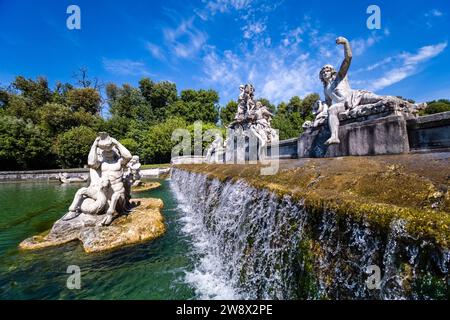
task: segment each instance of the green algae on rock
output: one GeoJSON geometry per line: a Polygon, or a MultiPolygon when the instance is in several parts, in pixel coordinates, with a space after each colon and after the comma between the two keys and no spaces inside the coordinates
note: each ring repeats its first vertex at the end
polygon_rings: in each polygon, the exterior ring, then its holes
{"type": "Polygon", "coordinates": [[[222,181],[242,179],[255,188],[269,190],[280,196],[288,194],[295,198],[304,200],[306,207],[312,212],[326,208],[362,221],[367,221],[381,228],[389,228],[390,223],[396,219],[406,220],[406,228],[411,235],[432,240],[444,247],[450,247],[450,153],[439,153],[437,154],[416,154],[369,157],[354,157],[318,159],[280,160],[280,171],[274,176],[259,175],[260,165],[209,164],[205,165],[179,165],[178,168],[207,175],[222,181]]]}
{"type": "Polygon", "coordinates": [[[111,225],[107,227],[99,225],[100,216],[86,215],[82,214],[68,223],[67,221],[58,220],[52,230],[36,236],[27,239],[20,243],[19,248],[23,250],[34,250],[61,245],[69,242],[78,240],[81,241],[85,252],[90,253],[110,250],[155,239],[165,233],[165,228],[164,219],[160,212],[163,206],[163,202],[159,199],[146,198],[133,200],[139,204],[129,215],[123,215],[114,220],[111,225]],[[60,227],[58,232],[53,232],[60,227]]]}
{"type": "Polygon", "coordinates": [[[146,183],[142,183],[142,185],[136,186],[131,188],[131,192],[134,193],[139,193],[149,191],[161,187],[161,184],[158,182],[144,182],[146,183]]]}

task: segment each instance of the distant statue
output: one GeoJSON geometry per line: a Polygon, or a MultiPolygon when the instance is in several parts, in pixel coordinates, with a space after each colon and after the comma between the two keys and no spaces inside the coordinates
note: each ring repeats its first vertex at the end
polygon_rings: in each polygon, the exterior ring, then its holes
{"type": "Polygon", "coordinates": [[[58,177],[61,183],[66,184],[74,183],[87,182],[88,178],[80,175],[78,176],[69,176],[65,171],[64,173],[60,173],[59,172],[58,177]]]}
{"type": "MultiPolygon", "coordinates": [[[[349,41],[345,37],[340,37],[336,39],[336,44],[344,46],[344,59],[338,72],[332,65],[325,65],[320,72],[320,79],[324,86],[325,101],[321,107],[322,109],[328,109],[328,121],[331,133],[331,137],[324,143],[328,145],[341,143],[338,136],[339,122],[339,114],[343,113],[349,110],[366,106],[371,107],[375,107],[381,104],[391,103],[404,105],[412,111],[422,109],[425,105],[415,105],[395,97],[387,96],[379,96],[371,92],[364,90],[352,90],[349,84],[347,76],[352,60],[352,53],[349,41]]],[[[319,114],[322,118],[326,118],[322,110],[319,114]]]]}
{"type": "Polygon", "coordinates": [[[126,175],[130,176],[132,183],[131,187],[136,187],[142,185],[141,179],[142,177],[140,172],[141,164],[139,158],[139,156],[135,155],[131,157],[131,159],[127,165],[127,171],[126,175]]]}
{"type": "Polygon", "coordinates": [[[64,216],[63,220],[70,220],[82,213],[87,214],[101,214],[106,211],[106,217],[101,221],[102,225],[109,225],[113,220],[115,214],[122,211],[126,211],[130,206],[127,202],[130,197],[128,188],[126,188],[124,177],[124,170],[132,157],[131,153],[119,142],[103,131],[95,140],[90,150],[88,157],[88,165],[90,169],[90,186],[79,190],[76,194],[68,213],[64,216]],[[106,196],[107,201],[105,203],[103,195],[106,196]]]}

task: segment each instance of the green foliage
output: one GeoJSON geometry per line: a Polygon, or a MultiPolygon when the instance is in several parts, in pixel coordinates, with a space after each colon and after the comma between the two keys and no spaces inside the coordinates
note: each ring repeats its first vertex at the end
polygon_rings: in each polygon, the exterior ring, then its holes
{"type": "Polygon", "coordinates": [[[238,103],[235,101],[229,101],[225,107],[220,109],[220,118],[223,126],[228,126],[234,119],[236,115],[238,107],[238,103]]]}
{"type": "Polygon", "coordinates": [[[110,112],[113,117],[121,117],[129,119],[135,119],[143,121],[151,121],[152,117],[150,107],[146,102],[139,89],[137,89],[127,84],[123,85],[122,88],[118,88],[115,84],[108,84],[106,90],[108,98],[108,102],[110,106],[110,112]]]}
{"type": "Polygon", "coordinates": [[[298,137],[303,131],[302,125],[305,121],[298,112],[294,112],[290,114],[281,113],[277,113],[274,117],[272,121],[272,127],[279,130],[280,140],[283,140],[298,137]]]}
{"type": "Polygon", "coordinates": [[[139,145],[134,139],[130,138],[126,138],[119,141],[134,155],[138,153],[139,145]]]}
{"type": "Polygon", "coordinates": [[[195,90],[189,89],[181,92],[181,99],[171,104],[167,110],[167,117],[180,117],[186,120],[186,122],[191,123],[199,121],[214,123],[218,121],[218,115],[217,104],[219,99],[218,92],[211,90],[195,90]]]}
{"type": "Polygon", "coordinates": [[[160,121],[164,120],[168,116],[166,112],[167,107],[171,105],[178,100],[178,96],[177,89],[175,84],[167,81],[165,81],[158,83],[153,82],[150,78],[143,78],[139,83],[139,87],[140,91],[148,106],[150,106],[152,111],[152,115],[155,121],[160,121]]]}
{"type": "Polygon", "coordinates": [[[140,156],[144,163],[166,163],[170,162],[172,148],[178,143],[171,140],[173,131],[177,129],[186,129],[186,123],[184,119],[180,118],[169,118],[164,122],[151,126],[146,133],[142,142],[142,153],[140,156]]]}
{"type": "MultiPolygon", "coordinates": [[[[202,154],[204,154],[205,150],[215,139],[218,132],[226,140],[226,132],[225,128],[221,128],[216,125],[212,123],[203,123],[199,122],[197,127],[195,123],[187,126],[187,130],[189,131],[191,138],[192,153],[194,153],[195,133],[196,128],[200,128],[201,124],[202,154]]],[[[200,132],[196,133],[200,136],[200,132]]]]}
{"type": "Polygon", "coordinates": [[[69,107],[60,104],[54,103],[47,103],[38,111],[41,125],[51,132],[54,136],[72,127],[76,124],[74,116],[69,107]]]}
{"type": "Polygon", "coordinates": [[[52,93],[49,88],[47,79],[43,77],[38,77],[37,80],[27,79],[19,75],[12,84],[13,88],[19,91],[20,93],[27,101],[32,109],[37,108],[52,100],[52,93]]]}
{"type": "Polygon", "coordinates": [[[76,168],[83,167],[86,163],[90,148],[96,137],[97,133],[90,128],[83,126],[78,126],[80,127],[73,128],[58,136],[54,150],[58,157],[58,161],[63,168],[76,168]]]}
{"type": "Polygon", "coordinates": [[[50,151],[52,142],[50,137],[46,131],[31,123],[33,122],[9,116],[0,116],[0,168],[5,169],[35,169],[42,168],[52,162],[52,156],[50,151]]]}
{"type": "Polygon", "coordinates": [[[298,137],[303,131],[302,125],[305,121],[313,119],[312,110],[314,103],[320,98],[318,94],[311,94],[306,96],[303,100],[297,96],[292,97],[288,103],[280,103],[277,109],[276,115],[273,119],[272,124],[273,128],[278,129],[281,140],[298,137]]]}
{"type": "Polygon", "coordinates": [[[92,114],[98,114],[100,110],[100,105],[101,99],[100,95],[98,91],[92,88],[81,88],[69,90],[66,94],[66,103],[73,112],[83,110],[92,114]]]}
{"type": "Polygon", "coordinates": [[[428,102],[428,106],[425,110],[421,111],[421,115],[427,115],[444,112],[450,111],[450,100],[444,99],[440,99],[440,100],[428,102]]]}
{"type": "Polygon", "coordinates": [[[130,125],[130,118],[122,116],[113,116],[106,121],[104,125],[104,129],[103,131],[107,132],[113,137],[120,140],[126,138],[130,125]]]}
{"type": "Polygon", "coordinates": [[[271,113],[275,113],[276,111],[276,106],[269,101],[269,100],[265,98],[261,98],[257,100],[262,103],[262,105],[266,106],[271,113]]]}

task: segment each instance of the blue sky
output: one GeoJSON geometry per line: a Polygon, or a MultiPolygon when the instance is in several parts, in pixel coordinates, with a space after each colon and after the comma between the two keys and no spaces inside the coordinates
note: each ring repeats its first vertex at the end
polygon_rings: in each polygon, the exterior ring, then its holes
{"type": "Polygon", "coordinates": [[[142,1],[93,0],[47,1],[0,0],[0,84],[7,85],[17,74],[33,78],[40,75],[46,76],[53,85],[56,80],[74,82],[73,72],[82,66],[87,66],[91,74],[104,82],[129,83],[135,85],[142,77],[175,82],[179,90],[189,88],[212,88],[219,92],[222,104],[237,98],[239,84],[249,82],[255,84],[257,96],[267,98],[276,103],[287,100],[294,95],[303,96],[312,92],[323,94],[318,74],[321,65],[328,63],[338,66],[342,58],[342,49],[334,44],[336,37],[341,35],[350,39],[355,53],[350,73],[352,87],[369,89],[381,94],[400,95],[422,101],[438,98],[450,98],[450,51],[449,46],[450,16],[450,2],[446,0],[408,1],[385,1],[344,0],[334,1],[264,0],[142,1]],[[366,10],[371,3],[381,7],[381,30],[369,30],[366,25],[367,15],[366,10]],[[77,4],[81,10],[81,30],[68,30],[66,26],[67,6],[77,4]]]}

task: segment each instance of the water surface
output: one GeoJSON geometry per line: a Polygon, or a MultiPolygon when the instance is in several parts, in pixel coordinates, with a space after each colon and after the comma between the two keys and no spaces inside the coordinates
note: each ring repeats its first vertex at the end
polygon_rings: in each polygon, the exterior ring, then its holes
{"type": "Polygon", "coordinates": [[[0,183],[0,299],[194,299],[196,296],[193,289],[185,282],[185,274],[194,268],[191,237],[182,231],[181,212],[172,196],[168,181],[161,181],[162,188],[141,194],[138,197],[152,197],[161,198],[165,205],[163,212],[168,232],[162,237],[151,242],[124,248],[106,253],[86,254],[79,243],[75,242],[63,246],[31,252],[18,251],[18,244],[26,238],[48,230],[66,211],[71,202],[76,191],[81,185],[64,185],[43,182],[35,183],[0,183]],[[69,276],[66,272],[69,265],[78,265],[81,270],[81,290],[70,290],[65,286],[69,276]]]}

